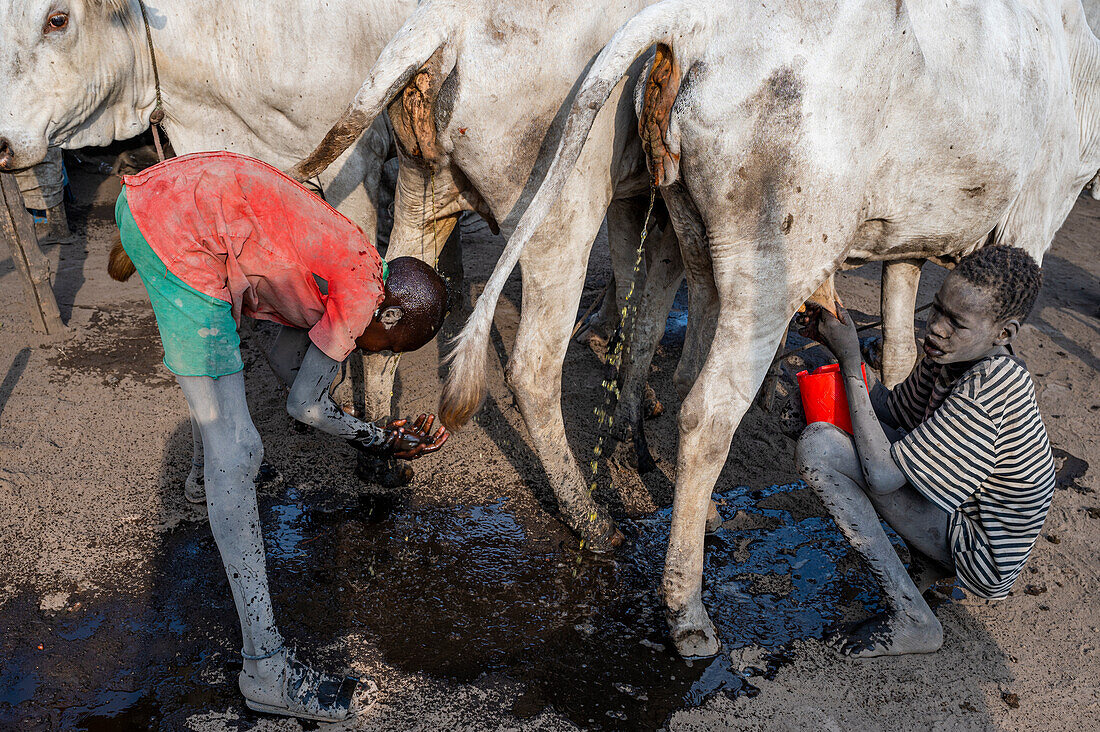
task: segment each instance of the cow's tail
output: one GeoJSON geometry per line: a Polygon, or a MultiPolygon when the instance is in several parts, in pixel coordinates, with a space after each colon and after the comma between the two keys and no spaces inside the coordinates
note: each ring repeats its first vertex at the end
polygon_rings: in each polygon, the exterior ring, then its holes
{"type": "Polygon", "coordinates": [[[125,251],[121,242],[121,238],[116,238],[109,255],[108,266],[108,273],[111,278],[122,283],[126,281],[137,271],[128,255],[125,251]]]}
{"type": "Polygon", "coordinates": [[[526,244],[537,230],[559,197],[579,157],[597,115],[616,86],[638,57],[659,41],[670,37],[674,30],[683,27],[686,2],[682,0],[666,0],[641,12],[621,27],[597,57],[579,89],[569,113],[557,151],[542,183],[514,230],[466,325],[453,343],[453,349],[447,357],[450,365],[440,400],[439,416],[451,430],[464,425],[479,407],[486,393],[489,333],[498,299],[526,244]]]}
{"type": "Polygon", "coordinates": [[[293,167],[288,173],[301,182],[318,175],[352,145],[419,70],[437,51],[444,50],[444,74],[449,73],[454,65],[454,38],[458,20],[457,11],[450,2],[428,2],[418,8],[384,48],[352,102],[310,155],[293,167]]]}

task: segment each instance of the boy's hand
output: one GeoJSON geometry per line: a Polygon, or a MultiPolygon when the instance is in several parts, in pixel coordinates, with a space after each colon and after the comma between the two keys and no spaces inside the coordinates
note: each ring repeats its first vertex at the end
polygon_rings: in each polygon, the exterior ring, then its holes
{"type": "Polygon", "coordinates": [[[834,354],[841,364],[860,362],[861,358],[858,336],[853,319],[844,308],[838,308],[839,319],[820,306],[807,305],[807,312],[798,319],[801,325],[800,334],[826,345],[834,354]]]}
{"type": "Polygon", "coordinates": [[[384,454],[391,455],[402,459],[411,460],[440,449],[449,437],[449,432],[441,424],[433,434],[432,429],[435,421],[435,415],[421,414],[410,427],[405,419],[393,419],[385,427],[386,439],[378,449],[384,454]]]}

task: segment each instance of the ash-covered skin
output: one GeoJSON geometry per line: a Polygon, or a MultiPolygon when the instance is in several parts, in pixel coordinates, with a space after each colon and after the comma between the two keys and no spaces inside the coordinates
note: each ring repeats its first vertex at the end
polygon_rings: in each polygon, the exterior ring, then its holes
{"type": "MultiPolygon", "coordinates": [[[[242,627],[244,664],[238,682],[250,708],[316,720],[340,720],[357,713],[352,681],[316,673],[296,660],[285,648],[274,618],[256,500],[255,480],[264,450],[248,410],[242,372],[215,379],[207,376],[177,377],[188,403],[196,435],[192,474],[187,481],[195,499],[205,490],[211,528],[223,560],[242,627]]],[[[393,419],[383,428],[344,413],[332,400],[328,390],[341,365],[310,342],[307,331],[283,327],[270,354],[273,370],[290,388],[286,410],[296,419],[329,434],[341,436],[368,454],[414,459],[442,447],[449,435],[442,426],[433,431],[435,415],[422,415],[411,425],[402,419],[393,419]]],[[[374,350],[410,351],[422,346],[433,337],[442,323],[447,294],[443,281],[429,265],[405,257],[391,263],[384,301],[357,345],[374,350]]]]}
{"type": "MultiPolygon", "coordinates": [[[[834,644],[843,655],[866,657],[937,651],[943,642],[942,627],[921,595],[932,583],[955,574],[948,539],[948,515],[911,487],[890,453],[890,444],[901,435],[886,405],[887,389],[877,381],[869,391],[864,388],[858,339],[852,319],[840,309],[840,321],[823,309],[816,309],[805,332],[828,346],[836,355],[844,375],[853,428],[853,438],[831,424],[811,424],[801,436],[796,453],[801,476],[817,492],[843,532],[863,554],[883,588],[890,609],[837,637],[834,644]],[[906,542],[915,558],[913,578],[907,573],[878,520],[885,520],[906,542]]],[[[964,371],[981,359],[1009,353],[1009,346],[1017,336],[1022,315],[1004,308],[991,288],[975,284],[964,270],[950,273],[934,299],[923,350],[931,361],[964,371]]]]}

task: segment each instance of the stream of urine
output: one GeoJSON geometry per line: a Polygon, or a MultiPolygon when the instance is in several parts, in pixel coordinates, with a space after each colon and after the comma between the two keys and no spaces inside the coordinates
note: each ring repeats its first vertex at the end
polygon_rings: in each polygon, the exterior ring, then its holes
{"type": "MultiPolygon", "coordinates": [[[[655,201],[656,189],[651,187],[649,201],[637,250],[630,283],[620,314],[619,336],[607,358],[607,363],[614,368],[614,377],[601,382],[606,393],[602,404],[594,409],[598,427],[598,438],[593,450],[593,457],[589,464],[591,474],[588,491],[591,496],[597,486],[597,475],[608,430],[613,426],[614,417],[611,411],[611,406],[620,396],[621,366],[624,355],[628,355],[636,320],[637,304],[633,298],[644,255],[644,247],[648,232],[648,227],[655,201]]],[[[595,521],[596,516],[594,512],[589,517],[589,521],[595,521]]],[[[578,554],[576,561],[581,563],[583,554],[578,554]]],[[[580,541],[581,548],[585,548],[585,538],[580,541]]],[[[614,291],[604,296],[615,297],[614,291]]]]}

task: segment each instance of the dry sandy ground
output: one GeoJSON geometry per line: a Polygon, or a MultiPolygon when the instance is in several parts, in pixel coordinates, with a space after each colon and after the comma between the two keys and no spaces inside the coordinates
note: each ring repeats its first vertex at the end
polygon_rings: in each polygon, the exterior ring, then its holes
{"type": "MultiPolygon", "coordinates": [[[[1034,374],[1041,408],[1063,470],[1047,525],[1013,597],[1002,602],[940,597],[946,645],[934,655],[852,662],[835,657],[819,640],[831,623],[875,608],[875,588],[807,491],[768,488],[793,481],[792,441],[780,431],[780,417],[754,409],[742,423],[718,486],[728,522],[708,553],[708,599],[733,657],[689,668],[667,650],[653,588],[660,571],[660,538],[671,497],[677,400],[669,384],[677,347],[664,347],[651,378],[669,413],[647,426],[661,470],[644,478],[613,467],[596,495],[631,525],[636,544],[613,563],[586,560],[553,517],[554,504],[497,365],[490,400],[476,424],[456,435],[441,454],[419,461],[413,489],[391,506],[357,481],[350,449],[322,435],[299,432],[282,410],[282,393],[253,345],[272,336],[265,326],[244,338],[249,399],[276,478],[260,489],[277,607],[284,630],[313,661],[374,676],[382,688],[379,700],[357,724],[362,729],[565,729],[581,727],[700,729],[1100,729],[1100,558],[1100,476],[1090,463],[1100,463],[1099,203],[1082,197],[1046,260],[1044,294],[1018,348],[1034,374]]],[[[49,343],[30,332],[20,285],[7,258],[0,267],[0,727],[29,729],[301,729],[300,723],[250,714],[234,691],[236,622],[203,511],[182,501],[191,440],[182,395],[162,365],[155,327],[139,282],[115,285],[104,272],[117,182],[77,172],[75,219],[87,242],[49,250],[70,338],[49,343]]],[[[567,358],[564,401],[569,436],[579,455],[591,455],[602,370],[583,346],[573,345],[567,358]]],[[[402,361],[396,397],[401,414],[432,409],[438,392],[437,346],[402,361]]],[[[482,229],[470,229],[465,251],[466,292],[480,290],[502,243],[482,229]]],[[[840,289],[851,308],[864,314],[877,311],[877,267],[843,275],[840,289]]],[[[514,334],[521,291],[514,281],[497,315],[496,352],[506,357],[514,334]]],[[[597,243],[583,305],[599,292],[607,275],[606,254],[597,243]]],[[[928,301],[943,273],[930,265],[919,301],[928,301]]]]}

